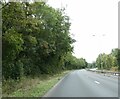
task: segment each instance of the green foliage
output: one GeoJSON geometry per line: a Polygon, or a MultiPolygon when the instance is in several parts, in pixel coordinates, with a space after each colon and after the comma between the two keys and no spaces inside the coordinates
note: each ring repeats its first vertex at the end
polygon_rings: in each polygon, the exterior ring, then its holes
{"type": "Polygon", "coordinates": [[[96,65],[98,68],[99,69],[105,69],[109,70],[114,67],[120,67],[120,60],[119,62],[120,58],[120,54],[119,56],[120,52],[120,49],[116,49],[118,48],[115,49],[114,48],[110,54],[104,54],[106,53],[100,54],[99,55],[96,60],[96,65]]]}
{"type": "Polygon", "coordinates": [[[65,69],[64,64],[65,60],[64,59],[66,55],[68,52],[72,52],[73,47],[72,49],[71,45],[74,41],[69,35],[69,30],[70,26],[69,17],[64,13],[62,9],[55,9],[49,6],[42,2],[35,2],[31,3],[25,2],[8,2],[7,4],[3,2],[3,5],[7,5],[2,8],[3,15],[2,13],[3,21],[3,36],[2,34],[3,40],[3,78],[6,79],[20,79],[22,75],[29,76],[35,76],[41,74],[48,74],[57,73],[65,69]]]}
{"type": "Polygon", "coordinates": [[[68,69],[79,69],[86,68],[87,67],[87,63],[85,59],[81,58],[77,58],[70,53],[69,52],[65,58],[65,67],[68,69]]]}
{"type": "Polygon", "coordinates": [[[114,56],[115,57],[114,59],[115,61],[116,66],[117,64],[119,71],[120,69],[120,49],[116,48],[117,49],[113,49],[111,53],[113,57],[114,56]]]}

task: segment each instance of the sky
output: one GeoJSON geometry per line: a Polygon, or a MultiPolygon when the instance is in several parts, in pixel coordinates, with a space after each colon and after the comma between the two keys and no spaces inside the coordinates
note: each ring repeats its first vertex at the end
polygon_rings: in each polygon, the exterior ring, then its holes
{"type": "Polygon", "coordinates": [[[65,12],[70,18],[71,25],[70,30],[71,35],[72,33],[72,38],[73,38],[77,41],[73,44],[74,48],[74,52],[73,55],[77,57],[77,58],[81,58],[81,57],[86,59],[86,61],[90,63],[96,60],[96,59],[100,53],[104,53],[109,54],[113,48],[118,48],[118,1],[120,0],[47,0],[49,1],[46,3],[55,8],[59,8],[64,7],[66,8],[65,12]]]}

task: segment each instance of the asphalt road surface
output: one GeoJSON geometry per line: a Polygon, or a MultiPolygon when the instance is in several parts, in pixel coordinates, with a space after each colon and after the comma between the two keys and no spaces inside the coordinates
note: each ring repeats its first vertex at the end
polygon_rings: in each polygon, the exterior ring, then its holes
{"type": "Polygon", "coordinates": [[[109,76],[104,76],[104,75],[88,71],[87,71],[83,69],[84,70],[76,70],[68,74],[62,79],[49,91],[48,92],[44,97],[118,97],[118,78],[116,77],[111,76],[107,77],[109,76]]]}

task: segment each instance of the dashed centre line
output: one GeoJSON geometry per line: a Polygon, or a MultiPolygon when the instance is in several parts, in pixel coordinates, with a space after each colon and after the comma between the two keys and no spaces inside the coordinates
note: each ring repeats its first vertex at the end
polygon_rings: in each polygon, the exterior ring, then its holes
{"type": "Polygon", "coordinates": [[[93,81],[97,84],[99,84],[101,83],[97,81],[93,81]]]}

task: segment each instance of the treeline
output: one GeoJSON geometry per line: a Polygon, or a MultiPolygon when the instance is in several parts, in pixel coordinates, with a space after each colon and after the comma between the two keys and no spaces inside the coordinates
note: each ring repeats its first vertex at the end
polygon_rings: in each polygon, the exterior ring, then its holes
{"type": "Polygon", "coordinates": [[[72,69],[82,69],[86,68],[88,64],[85,59],[81,58],[77,58],[70,53],[68,53],[65,59],[66,59],[65,62],[65,66],[66,68],[71,70],[72,69]]]}
{"type": "Polygon", "coordinates": [[[115,68],[117,71],[119,69],[120,71],[120,49],[116,48],[117,49],[112,49],[111,53],[109,54],[104,54],[106,53],[99,54],[96,60],[96,61],[91,64],[88,65],[88,67],[93,68],[97,67],[99,69],[104,69],[109,70],[113,68],[115,68]]]}
{"type": "MultiPolygon", "coordinates": [[[[4,1],[2,11],[2,63],[2,78],[7,80],[8,79],[19,79],[23,76],[31,76],[33,77],[37,75],[44,74],[51,74],[61,72],[62,70],[76,68],[80,68],[82,67],[78,67],[79,63],[84,64],[80,66],[85,66],[86,62],[84,63],[85,59],[81,59],[78,64],[77,62],[72,60],[73,59],[68,57],[72,57],[74,56],[67,54],[72,52],[73,48],[73,47],[70,45],[76,41],[70,37],[70,33],[69,32],[70,26],[69,17],[64,13],[64,9],[55,9],[51,7],[44,2],[35,2],[31,3],[27,2],[9,2],[5,3],[4,1]],[[73,63],[74,65],[75,67],[73,67],[73,63]]],[[[78,59],[72,58],[76,60],[78,59]]]]}

